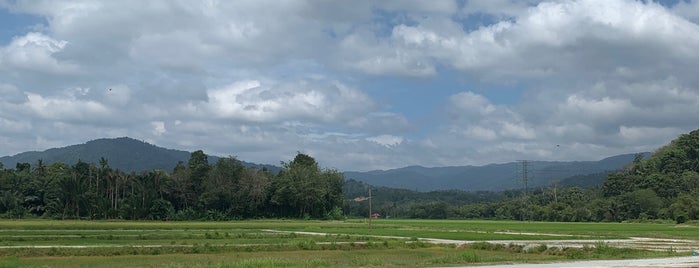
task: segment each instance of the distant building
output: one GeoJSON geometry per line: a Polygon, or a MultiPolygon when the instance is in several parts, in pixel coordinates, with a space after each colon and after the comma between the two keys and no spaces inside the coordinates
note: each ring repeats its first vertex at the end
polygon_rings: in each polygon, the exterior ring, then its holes
{"type": "Polygon", "coordinates": [[[371,213],[371,218],[373,219],[377,219],[381,217],[382,216],[378,213],[373,213],[372,215],[371,213]]]}
{"type": "Polygon", "coordinates": [[[360,202],[365,201],[369,199],[368,197],[360,196],[361,197],[357,197],[353,199],[356,202],[360,202]]]}

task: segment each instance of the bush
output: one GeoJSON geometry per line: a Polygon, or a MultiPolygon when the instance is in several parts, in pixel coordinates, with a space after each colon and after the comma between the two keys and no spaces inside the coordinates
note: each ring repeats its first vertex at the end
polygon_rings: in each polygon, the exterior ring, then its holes
{"type": "Polygon", "coordinates": [[[675,220],[677,224],[682,224],[686,222],[687,220],[687,216],[683,215],[680,215],[676,217],[675,220]]]}
{"type": "Polygon", "coordinates": [[[170,202],[161,198],[154,201],[149,211],[151,216],[154,220],[166,220],[172,214],[173,206],[170,202]]]}
{"type": "Polygon", "coordinates": [[[341,220],[345,219],[343,212],[338,206],[335,207],[327,213],[326,218],[326,219],[331,220],[341,220]]]}

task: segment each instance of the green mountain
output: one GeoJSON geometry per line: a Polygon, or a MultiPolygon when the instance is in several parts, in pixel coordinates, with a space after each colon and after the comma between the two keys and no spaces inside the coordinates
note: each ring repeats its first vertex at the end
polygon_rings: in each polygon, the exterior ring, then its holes
{"type": "MultiPolygon", "coordinates": [[[[345,177],[373,185],[422,191],[428,191],[454,189],[469,191],[494,191],[524,188],[524,171],[523,162],[513,162],[502,164],[494,164],[482,166],[428,167],[414,166],[396,169],[364,172],[345,172],[345,177]]],[[[637,154],[625,154],[607,158],[597,161],[556,162],[552,161],[527,161],[526,175],[527,179],[527,187],[534,188],[548,186],[555,182],[562,182],[568,186],[590,187],[600,185],[609,173],[621,169],[633,161],[637,154]]]]}
{"type": "MultiPolygon", "coordinates": [[[[58,162],[72,165],[80,161],[97,164],[102,157],[106,158],[111,167],[128,172],[137,172],[158,169],[170,172],[180,160],[185,163],[189,160],[190,152],[163,148],[138,140],[126,137],[114,138],[93,140],[86,143],[59,148],[54,148],[39,152],[34,151],[21,153],[13,156],[0,157],[0,162],[7,168],[13,168],[18,163],[28,163],[33,165],[40,159],[47,165],[58,162]]],[[[264,166],[271,170],[277,171],[279,167],[242,162],[246,166],[260,168],[264,166]]],[[[218,156],[209,156],[208,159],[212,164],[218,160],[218,156]]]]}

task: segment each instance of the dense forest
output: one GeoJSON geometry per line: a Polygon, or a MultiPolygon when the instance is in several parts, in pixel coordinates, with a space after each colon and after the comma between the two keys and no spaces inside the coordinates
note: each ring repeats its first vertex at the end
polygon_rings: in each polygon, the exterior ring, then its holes
{"type": "Polygon", "coordinates": [[[47,166],[40,160],[32,166],[28,163],[18,163],[15,169],[5,169],[0,165],[0,213],[8,218],[40,217],[66,219],[190,220],[227,220],[245,218],[278,217],[336,219],[342,217],[341,208],[345,201],[342,195],[343,175],[335,171],[321,169],[312,157],[300,153],[290,162],[282,164],[282,170],[275,175],[265,169],[246,168],[236,158],[221,158],[213,164],[209,164],[207,155],[200,151],[194,151],[186,164],[179,162],[171,173],[159,169],[141,173],[126,173],[110,167],[107,159],[101,159],[97,164],[80,161],[73,166],[57,163],[47,166]]]}
{"type": "Polygon", "coordinates": [[[245,167],[235,157],[221,158],[211,165],[203,151],[192,152],[187,163],[179,162],[170,173],[160,170],[137,173],[126,173],[110,167],[107,159],[101,159],[97,164],[80,161],[73,166],[57,163],[47,166],[40,160],[34,164],[18,163],[14,169],[6,169],[0,165],[0,215],[9,218],[42,217],[49,218],[181,220],[225,220],[251,218],[293,218],[338,219],[345,217],[368,217],[370,200],[373,205],[372,210],[382,217],[444,219],[448,218],[525,220],[532,221],[592,221],[671,220],[680,223],[689,220],[699,220],[699,129],[688,134],[684,134],[646,158],[640,153],[627,168],[610,173],[602,183],[590,183],[590,187],[569,186],[565,181],[538,188],[492,192],[483,191],[471,192],[452,190],[425,192],[374,186],[353,180],[344,180],[343,174],[333,170],[322,169],[311,156],[299,153],[291,162],[282,163],[282,169],[275,174],[264,168],[245,167]],[[369,188],[374,194],[368,199],[369,188]]]}

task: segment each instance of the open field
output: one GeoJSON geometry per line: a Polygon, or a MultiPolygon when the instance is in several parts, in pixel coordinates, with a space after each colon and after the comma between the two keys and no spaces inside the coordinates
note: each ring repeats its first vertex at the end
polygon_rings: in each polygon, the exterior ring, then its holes
{"type": "Polygon", "coordinates": [[[258,220],[227,222],[153,222],[24,220],[20,221],[0,221],[0,267],[275,267],[422,267],[464,265],[478,263],[504,263],[515,262],[530,263],[560,261],[575,259],[618,259],[678,256],[685,256],[698,247],[699,225],[595,223],[564,223],[485,221],[431,220],[374,220],[369,230],[366,220],[330,221],[258,220]]]}

